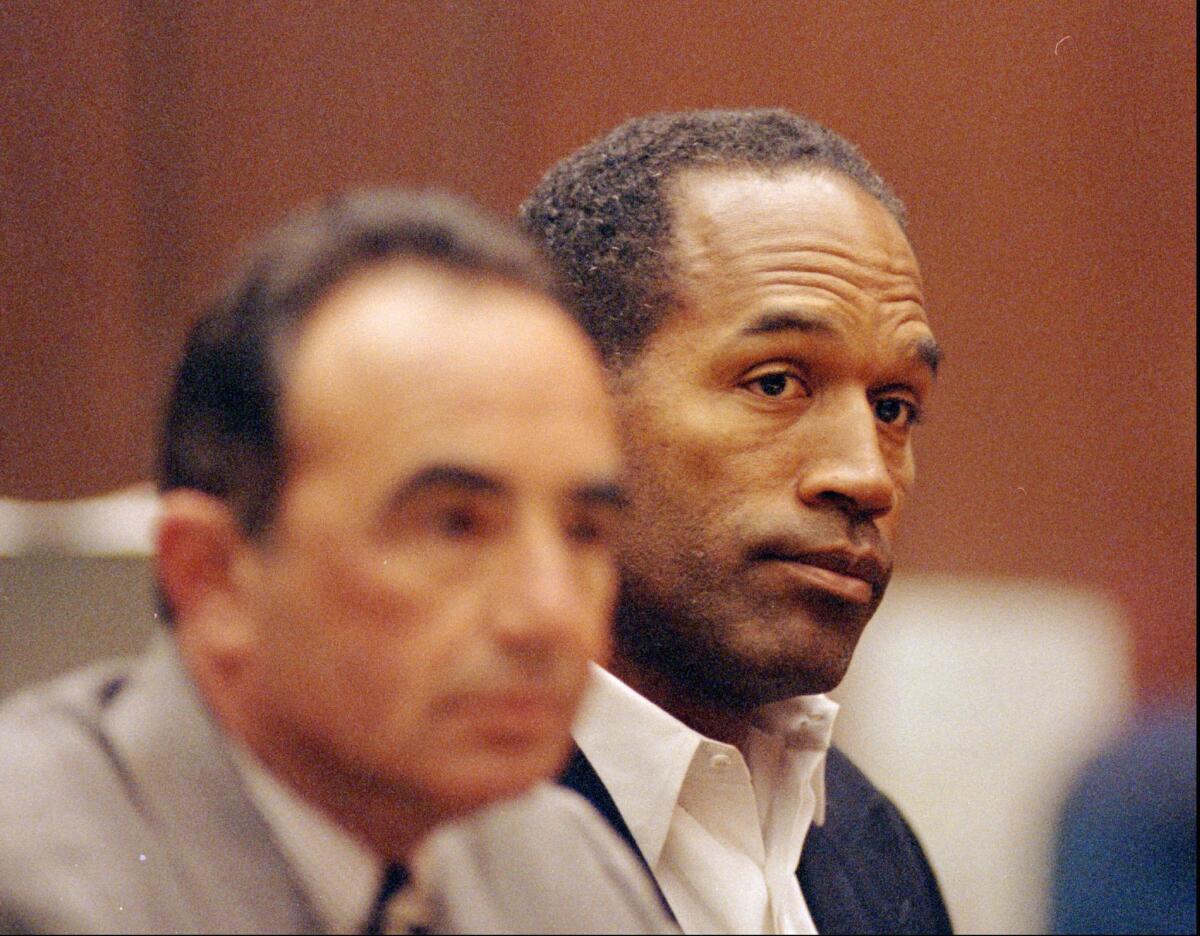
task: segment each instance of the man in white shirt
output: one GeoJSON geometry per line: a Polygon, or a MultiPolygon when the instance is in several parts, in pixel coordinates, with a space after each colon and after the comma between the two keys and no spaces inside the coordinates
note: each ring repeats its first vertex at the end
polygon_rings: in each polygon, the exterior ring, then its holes
{"type": "Polygon", "coordinates": [[[783,110],[666,113],[632,120],[559,162],[526,200],[520,216],[565,275],[574,308],[606,360],[626,457],[629,513],[618,543],[622,580],[612,665],[597,672],[574,735],[579,749],[563,781],[585,794],[640,853],[684,932],[945,932],[950,926],[933,873],[901,815],[830,743],[836,705],[822,695],[838,684],[890,578],[896,526],[915,479],[911,434],[933,390],[940,354],[926,318],[919,268],[904,231],[904,209],[854,147],[822,126],[783,110]]]}
{"type": "Polygon", "coordinates": [[[296,216],[260,244],[191,335],[168,406],[160,468],[162,510],[154,562],[168,628],[142,660],[97,667],[22,693],[0,708],[0,932],[671,932],[637,860],[582,799],[541,782],[562,767],[590,658],[604,658],[617,581],[609,546],[621,502],[618,451],[599,364],[530,244],[456,200],[375,191],[339,198],[296,216]]]}

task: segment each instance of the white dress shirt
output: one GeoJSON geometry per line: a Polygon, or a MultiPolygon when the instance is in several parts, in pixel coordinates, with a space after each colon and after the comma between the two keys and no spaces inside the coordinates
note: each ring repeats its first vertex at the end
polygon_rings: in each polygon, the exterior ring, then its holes
{"type": "Polygon", "coordinates": [[[743,752],[699,734],[601,668],[593,667],[593,677],[574,730],[575,740],[611,794],[684,933],[727,933],[812,934],[817,932],[796,877],[801,850],[811,824],[824,822],[824,766],[838,705],[823,695],[804,696],[763,707],[756,715],[743,752]]]}

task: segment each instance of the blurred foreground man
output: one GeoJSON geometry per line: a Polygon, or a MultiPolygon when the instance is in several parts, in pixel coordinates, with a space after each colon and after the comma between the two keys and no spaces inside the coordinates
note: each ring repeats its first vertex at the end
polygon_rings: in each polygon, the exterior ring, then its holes
{"type": "Polygon", "coordinates": [[[951,929],[938,886],[918,843],[898,811],[830,742],[836,705],[822,694],[838,684],[890,578],[897,524],[914,482],[913,431],[932,392],[940,355],[925,314],[920,271],[904,230],[903,208],[854,147],[825,128],[784,111],[715,111],[651,116],[631,121],[554,166],[522,207],[522,218],[564,273],[581,321],[605,356],[626,457],[629,510],[619,541],[622,582],[612,666],[598,671],[574,734],[579,750],[563,781],[588,796],[643,857],[680,926],[688,933],[935,933],[951,929]]]}
{"type": "Polygon", "coordinates": [[[635,858],[581,800],[540,782],[562,767],[589,657],[604,657],[616,583],[609,545],[619,504],[618,457],[599,365],[585,338],[559,305],[532,247],[455,201],[378,193],[340,199],[296,218],[262,244],[190,338],[170,402],[161,459],[162,517],[154,563],[170,630],[142,660],[80,672],[12,698],[0,713],[0,930],[25,932],[663,932],[669,926],[635,858]]]}

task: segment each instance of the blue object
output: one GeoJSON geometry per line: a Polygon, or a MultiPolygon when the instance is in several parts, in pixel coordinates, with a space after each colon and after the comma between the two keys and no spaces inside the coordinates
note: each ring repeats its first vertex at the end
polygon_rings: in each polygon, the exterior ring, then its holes
{"type": "Polygon", "coordinates": [[[1112,933],[1196,934],[1197,811],[1196,804],[1196,715],[1194,699],[1187,707],[1161,711],[1140,719],[1134,728],[1082,770],[1063,807],[1053,879],[1052,932],[1058,934],[1112,933]]]}

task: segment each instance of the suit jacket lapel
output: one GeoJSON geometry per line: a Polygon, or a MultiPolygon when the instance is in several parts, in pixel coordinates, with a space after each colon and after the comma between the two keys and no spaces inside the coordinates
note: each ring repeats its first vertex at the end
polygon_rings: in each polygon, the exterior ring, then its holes
{"type": "Polygon", "coordinates": [[[905,876],[917,866],[915,860],[906,860],[895,847],[895,811],[839,749],[830,748],[826,763],[826,823],[811,827],[797,872],[801,888],[820,934],[886,932],[913,932],[913,911],[920,884],[905,876]]]}
{"type": "Polygon", "coordinates": [[[165,854],[146,857],[170,863],[191,907],[184,915],[193,928],[197,919],[216,932],[320,932],[322,928],[302,888],[275,843],[267,823],[255,809],[243,787],[222,736],[189,681],[170,638],[161,635],[117,698],[103,723],[120,769],[151,826],[158,832],[165,854]]]}
{"type": "MultiPolygon", "coordinates": [[[[851,864],[847,863],[833,837],[822,827],[813,825],[806,840],[797,874],[804,897],[817,929],[822,935],[884,932],[874,915],[870,911],[863,898],[864,889],[859,887],[851,864]]],[[[864,892],[870,894],[869,886],[864,892]]]]}
{"type": "Polygon", "coordinates": [[[558,779],[559,784],[571,789],[585,798],[606,820],[631,849],[646,871],[664,909],[673,921],[677,922],[672,911],[663,894],[654,875],[610,793],[586,756],[576,746],[572,757],[558,779]]]}

